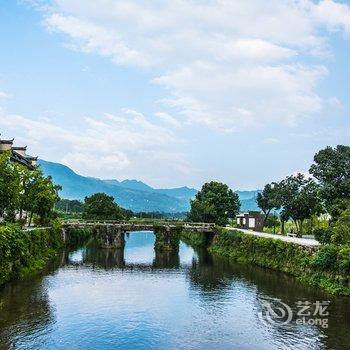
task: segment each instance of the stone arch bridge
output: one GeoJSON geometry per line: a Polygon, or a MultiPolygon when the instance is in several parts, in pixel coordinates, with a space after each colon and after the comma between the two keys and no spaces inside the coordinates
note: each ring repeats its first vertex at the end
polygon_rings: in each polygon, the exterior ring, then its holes
{"type": "Polygon", "coordinates": [[[113,221],[66,221],[63,225],[63,232],[62,230],[63,239],[65,240],[69,237],[71,230],[78,229],[90,229],[102,248],[124,248],[125,244],[125,232],[144,231],[153,231],[155,235],[155,249],[159,251],[177,251],[179,248],[180,235],[182,230],[197,232],[204,234],[210,239],[215,235],[215,225],[208,223],[179,223],[165,222],[143,223],[115,222],[113,221]]]}

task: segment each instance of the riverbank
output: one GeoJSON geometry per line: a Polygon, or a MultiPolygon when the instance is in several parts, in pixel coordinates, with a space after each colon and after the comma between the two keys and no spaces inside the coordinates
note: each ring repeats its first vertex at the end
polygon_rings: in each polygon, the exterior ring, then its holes
{"type": "Polygon", "coordinates": [[[63,245],[59,227],[45,228],[39,228],[23,231],[18,225],[5,225],[0,227],[0,286],[13,279],[17,278],[21,278],[36,271],[43,269],[50,258],[54,256],[56,251],[63,245]]]}
{"type": "MultiPolygon", "coordinates": [[[[303,246],[298,244],[270,238],[261,237],[244,233],[237,230],[218,228],[213,241],[207,248],[212,253],[228,257],[240,263],[249,263],[287,273],[294,276],[301,281],[321,288],[332,294],[350,296],[349,256],[350,252],[349,248],[344,246],[327,245],[319,246],[303,246]]],[[[194,247],[201,247],[205,246],[203,237],[200,233],[192,232],[187,232],[181,237],[185,242],[194,247]]]]}
{"type": "Polygon", "coordinates": [[[91,237],[91,233],[84,230],[72,230],[69,237],[65,242],[62,236],[62,229],[59,222],[54,222],[50,228],[35,228],[28,230],[23,230],[17,225],[6,225],[0,226],[0,286],[14,279],[19,279],[40,271],[45,268],[48,262],[57,255],[62,248],[69,245],[75,245],[81,243],[91,237]]]}

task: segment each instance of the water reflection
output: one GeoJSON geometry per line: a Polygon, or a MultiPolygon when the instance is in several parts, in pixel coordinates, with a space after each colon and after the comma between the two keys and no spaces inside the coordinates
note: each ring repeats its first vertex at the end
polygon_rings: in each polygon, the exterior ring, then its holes
{"type": "Polygon", "coordinates": [[[48,297],[47,291],[40,276],[36,276],[30,280],[25,280],[20,283],[14,283],[9,285],[0,292],[0,348],[7,349],[23,346],[25,348],[26,341],[22,336],[24,333],[29,342],[39,334],[44,334],[49,327],[54,323],[54,313],[48,297]]]}
{"type": "Polygon", "coordinates": [[[203,250],[195,251],[181,242],[179,253],[168,252],[160,253],[154,251],[154,235],[150,232],[127,234],[125,249],[100,249],[93,245],[71,252],[63,252],[42,276],[10,284],[0,292],[0,348],[47,349],[55,348],[114,349],[156,348],[229,349],[233,348],[252,349],[350,349],[350,299],[332,297],[312,287],[307,286],[284,274],[250,265],[241,265],[203,250]],[[288,329],[262,323],[258,316],[261,309],[261,301],[266,298],[277,298],[295,309],[296,302],[300,300],[330,300],[329,328],[325,329],[319,326],[294,326],[288,329]]]}

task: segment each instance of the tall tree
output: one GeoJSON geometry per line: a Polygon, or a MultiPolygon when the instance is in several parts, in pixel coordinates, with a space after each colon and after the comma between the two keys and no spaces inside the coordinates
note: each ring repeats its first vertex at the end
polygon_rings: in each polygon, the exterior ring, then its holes
{"type": "Polygon", "coordinates": [[[119,220],[123,218],[122,209],[114,202],[114,198],[104,193],[97,193],[85,198],[84,205],[83,218],[93,220],[119,220]]]}
{"type": "Polygon", "coordinates": [[[204,184],[201,190],[197,194],[194,200],[191,201],[191,209],[188,215],[189,220],[197,222],[211,222],[220,225],[226,225],[229,218],[233,218],[238,212],[240,207],[240,203],[238,195],[231,190],[227,185],[219,182],[212,181],[204,184]]]}
{"type": "Polygon", "coordinates": [[[5,152],[0,155],[0,217],[13,218],[14,220],[14,216],[15,211],[18,207],[19,203],[20,187],[20,175],[17,170],[13,162],[10,161],[10,156],[9,152],[5,152]]]}
{"type": "Polygon", "coordinates": [[[21,192],[22,202],[21,208],[30,214],[29,223],[30,224],[34,214],[38,216],[40,225],[46,225],[52,217],[54,205],[59,201],[58,191],[62,188],[60,186],[53,184],[51,176],[45,177],[40,169],[33,170],[24,171],[25,176],[22,182],[23,188],[21,192]]]}
{"type": "Polygon", "coordinates": [[[280,201],[280,194],[279,187],[277,183],[266,184],[262,192],[258,192],[256,200],[259,208],[263,211],[264,215],[263,227],[264,226],[265,226],[268,219],[268,217],[270,213],[273,209],[277,209],[281,206],[280,201]]]}
{"type": "Polygon", "coordinates": [[[291,218],[296,225],[298,237],[302,235],[303,226],[303,222],[307,219],[311,218],[312,215],[318,215],[323,212],[322,201],[319,195],[320,188],[316,182],[311,178],[307,178],[302,174],[296,174],[298,175],[288,177],[280,183],[279,187],[280,187],[282,210],[282,215],[284,219],[291,218]]]}
{"type": "Polygon", "coordinates": [[[319,182],[321,186],[321,195],[325,202],[326,207],[329,213],[334,217],[338,216],[345,208],[349,206],[350,200],[350,146],[339,145],[334,148],[328,146],[314,155],[314,162],[311,166],[309,171],[319,182]]]}

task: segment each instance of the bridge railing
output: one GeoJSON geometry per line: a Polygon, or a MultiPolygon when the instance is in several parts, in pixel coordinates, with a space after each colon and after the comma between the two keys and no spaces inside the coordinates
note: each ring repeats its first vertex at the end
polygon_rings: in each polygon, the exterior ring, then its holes
{"type": "Polygon", "coordinates": [[[138,220],[123,221],[115,220],[90,220],[74,219],[64,220],[64,225],[88,225],[86,226],[93,225],[123,225],[127,226],[128,225],[172,225],[170,224],[182,226],[186,229],[187,228],[194,228],[192,227],[201,228],[211,228],[216,227],[214,223],[187,222],[176,220],[138,220]]]}

